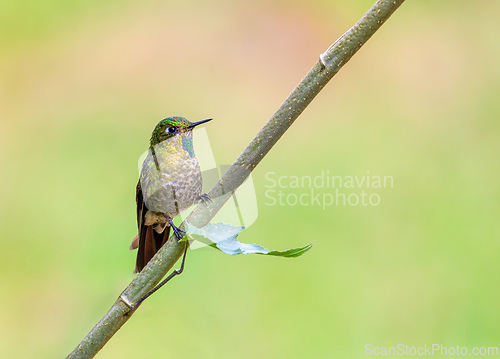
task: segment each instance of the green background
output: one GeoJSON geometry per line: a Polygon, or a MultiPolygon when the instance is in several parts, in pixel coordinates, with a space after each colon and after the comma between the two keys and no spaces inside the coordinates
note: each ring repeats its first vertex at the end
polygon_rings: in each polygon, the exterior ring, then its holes
{"type": "MultiPolygon", "coordinates": [[[[381,346],[439,344],[446,346],[499,346],[499,216],[500,92],[499,1],[429,1],[407,1],[324,89],[253,173],[260,218],[238,238],[243,242],[261,244],[270,249],[286,249],[316,241],[313,249],[297,260],[253,255],[231,257],[215,251],[189,251],[186,272],[146,302],[97,356],[103,358],[361,358],[366,344],[381,346]],[[317,176],[323,171],[342,176],[380,175],[394,177],[394,188],[365,190],[381,195],[379,206],[266,206],[266,173],[273,171],[279,176],[317,176]]],[[[213,117],[206,127],[217,162],[227,165],[233,161],[317,60],[320,53],[361,17],[373,1],[179,1],[6,1],[0,2],[0,155],[1,175],[0,234],[0,356],[4,358],[53,358],[66,356],[100,319],[133,277],[135,254],[127,249],[136,232],[134,193],[137,177],[137,159],[147,146],[151,130],[162,117],[179,114],[193,121],[213,117]]],[[[309,189],[282,189],[286,194],[300,194],[309,189]]],[[[361,192],[357,188],[343,190],[347,194],[361,192]]],[[[321,193],[332,193],[333,189],[317,189],[321,193]]]]}

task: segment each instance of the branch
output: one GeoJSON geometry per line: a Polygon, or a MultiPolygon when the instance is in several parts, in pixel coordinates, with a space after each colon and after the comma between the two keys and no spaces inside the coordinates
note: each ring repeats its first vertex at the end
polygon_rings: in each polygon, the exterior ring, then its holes
{"type": "MultiPolygon", "coordinates": [[[[314,98],[328,82],[351,58],[405,0],[379,0],[359,21],[342,36],[324,53],[320,55],[320,59],[299,84],[209,193],[214,202],[207,206],[202,204],[196,207],[184,222],[188,222],[197,227],[202,227],[210,221],[236,189],[241,185],[251,172],[265,156],[314,98]]],[[[133,314],[129,305],[137,301],[157,284],[173,266],[183,253],[186,243],[179,243],[173,234],[165,244],[122,293],[105,316],[89,333],[67,358],[92,358],[133,314]]]]}

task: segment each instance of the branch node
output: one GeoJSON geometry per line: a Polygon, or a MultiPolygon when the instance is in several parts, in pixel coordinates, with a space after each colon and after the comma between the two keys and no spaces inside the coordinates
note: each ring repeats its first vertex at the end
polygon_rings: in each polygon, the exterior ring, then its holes
{"type": "MultiPolygon", "coordinates": [[[[320,61],[325,68],[332,64],[335,58],[334,56],[333,59],[329,53],[332,48],[344,37],[347,32],[341,36],[332,44],[329,46],[327,50],[319,55],[320,61]]],[[[353,28],[351,27],[352,28],[347,31],[349,31],[353,28]]]]}
{"type": "Polygon", "coordinates": [[[133,303],[122,293],[119,297],[119,299],[123,302],[132,310],[134,309],[134,303],[133,303]]]}

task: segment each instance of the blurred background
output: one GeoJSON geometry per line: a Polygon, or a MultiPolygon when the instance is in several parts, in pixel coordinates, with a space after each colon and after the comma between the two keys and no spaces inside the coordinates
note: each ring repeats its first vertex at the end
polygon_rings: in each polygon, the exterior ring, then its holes
{"type": "MultiPolygon", "coordinates": [[[[240,241],[283,250],[316,241],[313,249],[297,260],[253,255],[232,257],[215,251],[189,251],[185,273],[147,301],[97,356],[101,358],[358,358],[364,356],[366,343],[375,346],[442,344],[446,346],[499,346],[500,295],[498,276],[500,272],[499,99],[500,89],[499,2],[441,1],[407,1],[316,98],[253,173],[259,209],[259,219],[239,236],[240,241]],[[343,194],[376,193],[381,199],[379,205],[269,205],[267,173],[274,172],[279,176],[318,176],[323,172],[342,176],[392,176],[394,185],[387,188],[340,188],[343,194]]],[[[127,249],[136,232],[135,197],[138,158],[147,148],[150,135],[157,122],[168,115],[182,115],[193,121],[214,117],[206,128],[217,162],[230,165],[331,43],[359,19],[374,0],[346,1],[120,1],[13,0],[0,2],[0,163],[1,167],[0,356],[6,358],[54,358],[66,356],[100,319],[134,276],[135,253],[127,249]]],[[[309,193],[309,188],[282,188],[285,196],[309,193]]],[[[335,188],[318,188],[317,193],[335,193],[335,188]]]]}

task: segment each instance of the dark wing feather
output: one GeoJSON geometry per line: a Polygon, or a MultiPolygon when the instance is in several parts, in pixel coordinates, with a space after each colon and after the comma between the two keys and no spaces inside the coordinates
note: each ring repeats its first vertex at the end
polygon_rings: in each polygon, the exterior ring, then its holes
{"type": "Polygon", "coordinates": [[[169,238],[170,227],[168,225],[162,233],[157,233],[152,226],[148,226],[144,225],[145,220],[145,216],[148,210],[144,202],[141,186],[139,181],[136,188],[137,221],[139,237],[139,241],[135,272],[140,272],[161,247],[169,238]]]}

